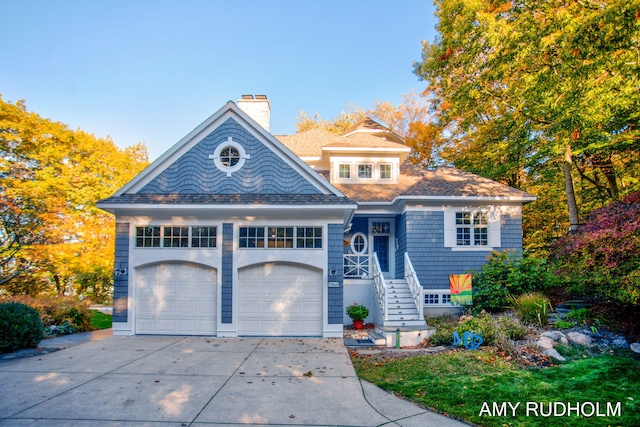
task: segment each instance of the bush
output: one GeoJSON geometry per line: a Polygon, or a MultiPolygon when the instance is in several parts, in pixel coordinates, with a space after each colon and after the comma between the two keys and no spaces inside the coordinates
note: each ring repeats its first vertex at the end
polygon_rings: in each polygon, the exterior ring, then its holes
{"type": "Polygon", "coordinates": [[[428,341],[434,345],[450,345],[453,341],[453,332],[457,332],[461,336],[468,331],[481,335],[483,339],[483,344],[488,345],[498,345],[501,343],[506,347],[506,340],[515,340],[524,338],[528,331],[527,327],[522,324],[517,318],[511,315],[507,314],[495,316],[488,313],[484,313],[478,316],[461,316],[457,321],[451,316],[444,316],[432,319],[428,319],[428,323],[436,328],[436,333],[428,341]]]}
{"type": "Polygon", "coordinates": [[[473,294],[473,308],[476,312],[482,309],[492,311],[501,310],[508,305],[510,296],[517,296],[532,292],[542,292],[558,283],[555,276],[550,272],[546,260],[532,257],[525,253],[520,257],[515,251],[507,250],[502,252],[493,252],[487,257],[487,261],[480,270],[474,273],[473,294]]]}
{"type": "Polygon", "coordinates": [[[0,353],[4,353],[26,348],[35,348],[44,337],[44,328],[38,310],[21,303],[10,302],[0,304],[0,353]]]}
{"type": "Polygon", "coordinates": [[[554,243],[552,247],[552,258],[555,270],[566,282],[571,293],[590,294],[596,296],[612,298],[625,303],[640,305],[640,191],[629,195],[620,201],[612,203],[591,213],[583,226],[554,243]]]}
{"type": "Polygon", "coordinates": [[[87,302],[78,300],[77,298],[64,296],[35,298],[27,296],[12,296],[4,299],[7,301],[18,302],[29,306],[39,311],[43,323],[45,327],[55,326],[59,327],[66,322],[70,324],[76,331],[82,332],[92,330],[91,321],[91,316],[87,302]]]}
{"type": "Polygon", "coordinates": [[[521,321],[528,324],[544,326],[548,323],[548,317],[551,306],[549,299],[543,295],[538,293],[528,293],[517,298],[511,297],[513,303],[513,307],[521,321]]]}

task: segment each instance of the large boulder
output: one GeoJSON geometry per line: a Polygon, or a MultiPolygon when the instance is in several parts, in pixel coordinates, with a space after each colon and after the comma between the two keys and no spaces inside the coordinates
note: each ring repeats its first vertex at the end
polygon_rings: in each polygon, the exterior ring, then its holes
{"type": "Polygon", "coordinates": [[[570,332],[566,335],[568,335],[569,342],[570,341],[575,344],[580,345],[587,346],[591,345],[592,340],[591,337],[585,334],[578,332],[570,332]]]}

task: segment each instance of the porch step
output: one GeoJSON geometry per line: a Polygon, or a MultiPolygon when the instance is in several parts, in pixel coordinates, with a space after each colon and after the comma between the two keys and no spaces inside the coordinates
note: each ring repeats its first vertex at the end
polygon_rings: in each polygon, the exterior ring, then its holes
{"type": "Polygon", "coordinates": [[[419,312],[408,284],[406,280],[402,279],[394,279],[386,281],[387,288],[388,306],[387,320],[384,321],[384,327],[409,327],[426,326],[424,319],[420,317],[419,312]]]}

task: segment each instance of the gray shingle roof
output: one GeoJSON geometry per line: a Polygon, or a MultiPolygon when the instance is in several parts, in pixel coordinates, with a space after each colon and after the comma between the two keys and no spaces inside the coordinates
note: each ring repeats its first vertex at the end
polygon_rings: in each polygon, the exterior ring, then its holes
{"type": "Polygon", "coordinates": [[[533,196],[527,193],[489,179],[453,168],[442,167],[435,170],[427,170],[406,161],[402,166],[400,178],[398,184],[334,184],[339,190],[349,198],[358,202],[391,202],[397,197],[405,196],[430,198],[467,197],[473,197],[503,199],[514,199],[533,200],[533,196]]]}
{"type": "Polygon", "coordinates": [[[314,205],[323,204],[344,205],[355,204],[352,200],[334,195],[327,195],[317,194],[313,195],[299,194],[183,194],[172,193],[174,194],[126,194],[119,196],[110,197],[99,202],[98,205],[119,204],[127,205],[138,204],[169,205],[187,205],[191,204],[208,205],[229,205],[236,204],[259,205],[314,205]]]}

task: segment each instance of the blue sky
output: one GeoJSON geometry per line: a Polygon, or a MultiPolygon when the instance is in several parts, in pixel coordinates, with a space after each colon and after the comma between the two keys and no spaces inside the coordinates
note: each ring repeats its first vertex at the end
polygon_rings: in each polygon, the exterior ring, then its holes
{"type": "Polygon", "coordinates": [[[403,93],[422,90],[425,84],[412,73],[412,61],[420,60],[422,39],[432,41],[435,34],[432,2],[427,0],[378,1],[340,0],[175,0],[0,0],[2,23],[0,27],[0,93],[5,101],[25,100],[29,111],[103,137],[109,136],[121,147],[144,141],[152,160],[159,156],[228,101],[236,101],[243,94],[267,94],[271,105],[271,133],[292,134],[301,110],[330,119],[340,114],[349,103],[368,108],[377,100],[399,104],[403,93]]]}

